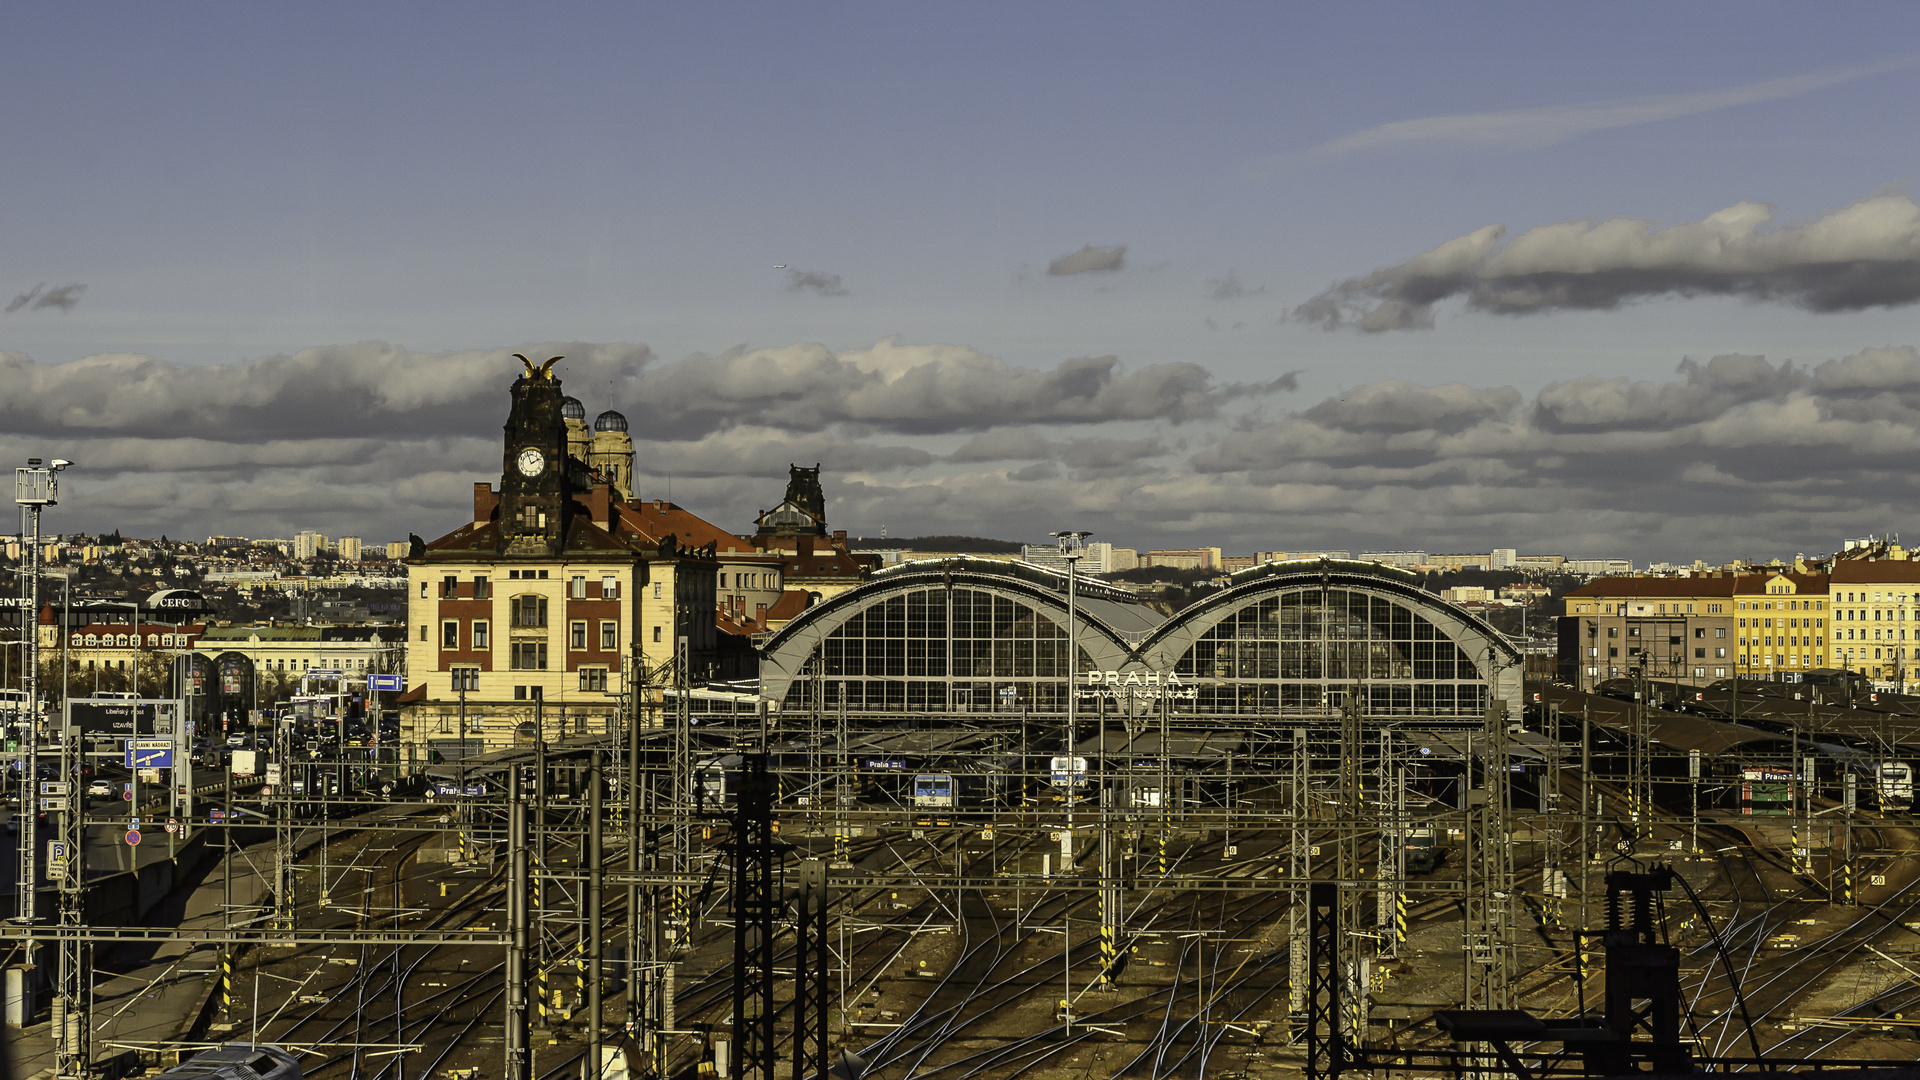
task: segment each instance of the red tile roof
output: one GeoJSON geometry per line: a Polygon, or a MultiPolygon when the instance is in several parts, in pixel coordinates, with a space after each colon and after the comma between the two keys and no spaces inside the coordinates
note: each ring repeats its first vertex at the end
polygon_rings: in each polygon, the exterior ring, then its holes
{"type": "Polygon", "coordinates": [[[1837,560],[1833,567],[1831,578],[1836,585],[1855,584],[1920,584],[1920,562],[1905,560],[1881,560],[1877,561],[1837,560]]]}

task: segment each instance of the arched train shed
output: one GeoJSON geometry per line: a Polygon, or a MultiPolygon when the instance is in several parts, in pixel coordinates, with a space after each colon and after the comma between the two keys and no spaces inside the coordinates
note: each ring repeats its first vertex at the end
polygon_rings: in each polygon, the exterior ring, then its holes
{"type": "Polygon", "coordinates": [[[1520,651],[1485,621],[1421,589],[1416,575],[1375,564],[1332,560],[1267,564],[1232,575],[1229,585],[1169,617],[1112,585],[1081,578],[1071,620],[1065,574],[1029,564],[966,558],[891,567],[789,622],[761,653],[761,693],[782,710],[845,710],[850,714],[1056,714],[1066,710],[1068,626],[1074,624],[1079,656],[1072,672],[1084,706],[1120,700],[1131,711],[1163,701],[1178,712],[1253,719],[1334,716],[1353,694],[1364,716],[1478,725],[1490,698],[1507,701],[1510,715],[1519,718],[1523,669],[1520,651]]]}

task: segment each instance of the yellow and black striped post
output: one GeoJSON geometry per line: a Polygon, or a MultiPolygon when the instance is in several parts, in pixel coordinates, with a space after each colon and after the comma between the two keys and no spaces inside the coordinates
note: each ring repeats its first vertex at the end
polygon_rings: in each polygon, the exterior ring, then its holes
{"type": "Polygon", "coordinates": [[[1577,936],[1577,943],[1574,956],[1575,965],[1574,980],[1577,988],[1584,987],[1589,969],[1590,963],[1588,950],[1590,937],[1585,926],[1577,936]]]}
{"type": "Polygon", "coordinates": [[[1792,872],[1796,874],[1803,874],[1802,863],[1802,848],[1800,842],[1799,831],[1797,822],[1790,825],[1790,840],[1792,872]]]}
{"type": "Polygon", "coordinates": [[[224,948],[219,955],[219,982],[218,991],[220,1002],[220,1012],[223,1020],[230,1020],[232,1015],[233,963],[232,951],[224,948]]]}
{"type": "Polygon", "coordinates": [[[1103,987],[1112,988],[1117,982],[1117,960],[1114,936],[1114,927],[1108,922],[1103,921],[1100,930],[1100,945],[1101,963],[1100,980],[1103,987]]]}
{"type": "Polygon", "coordinates": [[[1842,875],[1842,903],[1849,906],[1855,904],[1855,897],[1853,873],[1851,861],[1841,863],[1842,875]]]}
{"type": "Polygon", "coordinates": [[[1409,937],[1408,896],[1404,891],[1395,892],[1394,901],[1394,932],[1396,945],[1405,945],[1409,937]]]}

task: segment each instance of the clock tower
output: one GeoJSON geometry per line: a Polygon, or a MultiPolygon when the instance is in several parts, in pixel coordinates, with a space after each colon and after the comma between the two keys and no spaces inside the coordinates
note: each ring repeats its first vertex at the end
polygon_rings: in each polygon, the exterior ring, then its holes
{"type": "Polygon", "coordinates": [[[555,356],[539,367],[518,354],[527,371],[511,385],[512,406],[505,428],[499,523],[500,552],[507,555],[557,556],[565,538],[567,429],[563,412],[564,397],[560,381],[552,376],[553,365],[562,358],[555,356]]]}

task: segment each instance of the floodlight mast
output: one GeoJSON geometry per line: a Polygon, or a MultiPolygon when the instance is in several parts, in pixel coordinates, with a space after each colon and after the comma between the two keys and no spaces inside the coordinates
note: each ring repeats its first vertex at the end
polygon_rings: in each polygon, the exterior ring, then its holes
{"type": "MultiPolygon", "coordinates": [[[[1074,831],[1074,806],[1084,777],[1076,768],[1076,701],[1078,692],[1077,603],[1077,563],[1085,554],[1085,541],[1091,532],[1070,530],[1051,533],[1058,543],[1060,557],[1066,562],[1068,583],[1068,646],[1066,692],[1067,715],[1064,751],[1066,765],[1065,818],[1064,840],[1060,857],[1062,874],[1071,873],[1077,852],[1074,831]]],[[[1069,908],[1063,914],[1063,998],[1062,1019],[1067,1037],[1072,1035],[1071,951],[1072,940],[1069,908]]]]}
{"type": "Polygon", "coordinates": [[[35,834],[38,730],[40,722],[40,709],[38,620],[40,589],[40,518],[43,507],[57,504],[57,473],[73,463],[65,459],[55,459],[50,467],[39,458],[29,458],[26,467],[16,469],[16,504],[21,507],[21,539],[24,550],[20,626],[24,656],[25,722],[19,725],[21,764],[20,782],[18,907],[14,919],[29,929],[28,950],[32,950],[31,927],[35,919],[34,903],[38,869],[35,834]]]}

